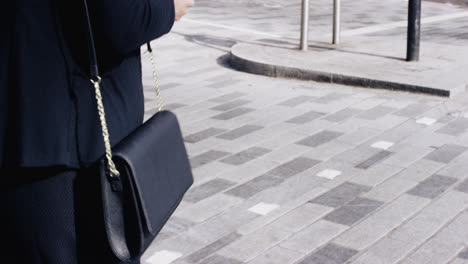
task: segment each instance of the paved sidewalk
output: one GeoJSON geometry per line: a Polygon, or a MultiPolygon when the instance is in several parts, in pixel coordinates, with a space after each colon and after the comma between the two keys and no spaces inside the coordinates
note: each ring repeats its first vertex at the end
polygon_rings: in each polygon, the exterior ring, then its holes
{"type": "MultiPolygon", "coordinates": [[[[162,92],[167,108],[178,114],[193,168],[195,183],[173,216],[143,258],[142,264],[274,264],[347,263],[462,264],[468,262],[468,93],[462,93],[450,98],[305,81],[266,77],[233,70],[228,63],[230,48],[239,42],[270,43],[274,40],[258,33],[283,34],[288,24],[276,22],[275,31],[267,31],[269,21],[294,21],[287,14],[295,5],[275,9],[278,17],[268,20],[267,13],[261,13],[263,1],[200,1],[185,21],[178,22],[171,34],[154,42],[162,92]]],[[[143,55],[146,119],[157,110],[149,60],[143,55]]],[[[385,2],[364,0],[357,5],[388,5],[397,10],[402,1],[390,0],[385,2]]],[[[446,44],[447,38],[433,34],[432,43],[446,44]]],[[[452,34],[460,46],[466,37],[452,34]]],[[[435,5],[432,12],[446,8],[435,5]]],[[[434,32],[444,24],[432,25],[434,32]]],[[[371,14],[369,20],[376,19],[379,14],[371,14]]],[[[453,28],[457,33],[465,24],[453,28]]],[[[273,0],[270,5],[281,3],[273,0]]]]}
{"type": "MultiPolygon", "coordinates": [[[[232,48],[231,55],[232,65],[237,69],[251,73],[275,77],[293,78],[366,87],[417,92],[445,96],[454,96],[468,89],[468,56],[467,43],[463,36],[466,35],[468,23],[463,21],[468,17],[468,10],[454,6],[428,2],[423,3],[421,57],[419,62],[406,62],[406,34],[407,24],[406,17],[400,17],[396,20],[384,17],[390,13],[407,14],[407,4],[403,1],[378,5],[376,1],[367,1],[367,4],[356,4],[352,2],[343,2],[342,40],[339,45],[330,45],[330,32],[319,31],[311,34],[308,51],[299,51],[297,39],[299,35],[298,30],[292,30],[296,35],[295,39],[287,38],[285,33],[282,42],[258,43],[238,43],[232,48]],[[352,25],[376,15],[382,15],[382,19],[375,19],[376,24],[358,26],[352,25]],[[441,42],[438,38],[449,35],[463,39],[441,42]],[[453,25],[451,29],[439,27],[444,24],[453,25]],[[351,14],[355,15],[352,20],[348,20],[351,14]],[[352,7],[360,11],[351,11],[352,7]],[[438,24],[439,28],[433,26],[438,24]]],[[[315,31],[317,14],[311,14],[310,30],[315,31]]],[[[312,9],[329,5],[322,4],[318,5],[312,2],[312,9]]],[[[322,10],[321,15],[330,16],[329,11],[322,10]]],[[[299,9],[291,11],[299,15],[299,9]]]]}
{"type": "Polygon", "coordinates": [[[429,0],[431,1],[445,3],[450,3],[456,5],[467,7],[468,7],[468,1],[466,0],[429,0]]]}
{"type": "Polygon", "coordinates": [[[251,73],[275,77],[291,78],[374,88],[415,92],[443,96],[455,96],[460,93],[468,91],[468,48],[445,44],[422,43],[421,47],[420,62],[405,62],[406,43],[399,39],[394,39],[390,36],[375,38],[348,38],[346,43],[334,46],[321,43],[309,43],[309,51],[300,51],[296,48],[287,48],[278,46],[239,43],[233,47],[231,53],[231,64],[237,69],[251,73]]]}

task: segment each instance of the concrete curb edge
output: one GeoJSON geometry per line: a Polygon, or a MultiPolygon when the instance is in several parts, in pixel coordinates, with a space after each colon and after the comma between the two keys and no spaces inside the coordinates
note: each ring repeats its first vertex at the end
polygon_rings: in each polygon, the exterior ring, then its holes
{"type": "Polygon", "coordinates": [[[450,91],[435,88],[388,81],[367,78],[356,76],[352,76],[328,72],[324,72],[277,65],[261,63],[241,56],[232,51],[230,53],[230,63],[232,67],[238,70],[254,74],[273,77],[299,79],[300,80],[306,80],[329,83],[333,83],[345,85],[356,86],[367,88],[382,89],[427,94],[445,97],[450,97],[450,91]]]}

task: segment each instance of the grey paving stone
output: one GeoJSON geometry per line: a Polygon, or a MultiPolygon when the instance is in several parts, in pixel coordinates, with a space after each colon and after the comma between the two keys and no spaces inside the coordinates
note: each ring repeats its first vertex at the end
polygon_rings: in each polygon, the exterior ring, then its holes
{"type": "Polygon", "coordinates": [[[305,138],[301,140],[296,143],[297,144],[303,145],[311,147],[316,147],[331,141],[343,135],[343,133],[325,130],[314,135],[305,138]]]}
{"type": "Polygon", "coordinates": [[[194,169],[224,157],[230,154],[230,153],[225,152],[221,151],[212,150],[193,157],[190,159],[191,167],[194,169]]]}
{"type": "MultiPolygon", "coordinates": [[[[235,83],[236,83],[239,81],[241,81],[237,78],[233,77],[233,75],[228,73],[223,73],[225,74],[220,74],[206,80],[208,82],[216,83],[222,81],[231,81],[235,83]]],[[[222,43],[224,40],[220,38],[217,40],[220,40],[222,43]]]]}
{"type": "Polygon", "coordinates": [[[282,229],[288,231],[292,233],[298,232],[309,225],[321,218],[325,215],[333,210],[333,209],[329,207],[311,203],[305,203],[300,206],[290,211],[284,215],[278,218],[278,219],[269,225],[273,228],[277,228],[282,229]]]}
{"type": "Polygon", "coordinates": [[[444,192],[457,181],[457,179],[445,176],[438,175],[434,175],[421,182],[413,188],[406,193],[427,198],[434,198],[438,196],[444,192]]]}
{"type": "Polygon", "coordinates": [[[347,96],[347,94],[341,93],[331,93],[324,96],[315,99],[312,101],[318,103],[323,104],[327,104],[334,101],[341,99],[346,96],[347,96]]]}
{"type": "Polygon", "coordinates": [[[173,103],[165,105],[165,107],[163,108],[170,110],[175,110],[182,107],[186,106],[185,104],[177,103],[173,103]]]}
{"type": "Polygon", "coordinates": [[[210,66],[202,68],[198,67],[194,70],[186,73],[184,74],[194,76],[199,76],[206,77],[202,79],[208,78],[205,76],[207,76],[206,73],[211,73],[216,71],[217,69],[218,71],[217,67],[210,66]]]}
{"type": "Polygon", "coordinates": [[[326,244],[334,238],[349,228],[349,227],[342,225],[323,220],[319,220],[306,228],[295,234],[279,245],[285,248],[302,252],[308,254],[318,248],[326,244]]]}
{"type": "Polygon", "coordinates": [[[333,160],[345,162],[354,166],[358,164],[379,152],[381,150],[370,147],[366,144],[362,144],[354,148],[351,148],[333,157],[333,160]]]}
{"type": "Polygon", "coordinates": [[[392,147],[392,151],[394,154],[383,162],[383,163],[400,167],[405,168],[409,167],[416,162],[420,160],[429,153],[433,152],[433,148],[429,147],[422,147],[409,144],[404,144],[400,143],[392,147]]]}
{"type": "Polygon", "coordinates": [[[327,206],[336,208],[342,206],[355,198],[362,193],[370,190],[371,188],[367,186],[346,182],[336,187],[316,198],[310,201],[310,202],[327,206]]]}
{"type": "Polygon", "coordinates": [[[255,110],[250,108],[244,107],[239,107],[234,109],[218,115],[216,115],[212,117],[213,119],[224,120],[228,120],[245,114],[251,112],[255,110]]]}
{"type": "Polygon", "coordinates": [[[257,147],[253,147],[244,151],[237,153],[226,158],[221,160],[221,162],[234,165],[241,165],[247,162],[262,156],[270,152],[271,152],[271,150],[263,148],[257,147]]]}
{"type": "MultiPolygon", "coordinates": [[[[405,249],[406,253],[403,256],[412,251],[429,239],[434,236],[462,212],[468,203],[468,195],[464,193],[453,191],[449,191],[426,206],[413,217],[392,231],[389,235],[390,238],[400,241],[405,241],[406,245],[405,249]]],[[[417,196],[407,195],[417,199],[417,196]]],[[[418,198],[422,199],[429,200],[424,198],[418,198]]]]}
{"type": "Polygon", "coordinates": [[[215,82],[210,83],[212,84],[207,85],[207,87],[214,88],[222,88],[233,85],[240,82],[240,80],[234,79],[226,79],[224,80],[217,81],[215,82]]]}
{"type": "MultiPolygon", "coordinates": [[[[182,83],[178,83],[172,82],[171,83],[163,84],[161,84],[161,89],[168,89],[176,87],[182,85],[182,83]]],[[[155,88],[153,87],[152,87],[153,89],[155,88]]]]}
{"type": "MultiPolygon", "coordinates": [[[[454,159],[447,164],[442,164],[444,165],[440,171],[439,170],[438,174],[445,175],[456,178],[461,179],[465,179],[467,175],[468,167],[468,162],[466,162],[468,159],[468,151],[465,152],[454,159]]],[[[441,164],[443,163],[439,163],[437,164],[441,164]]]]}
{"type": "Polygon", "coordinates": [[[418,184],[418,181],[408,180],[402,177],[403,174],[408,173],[406,169],[406,171],[401,172],[385,181],[379,184],[370,191],[363,195],[363,197],[371,199],[379,200],[380,201],[389,202],[412,188],[418,184]]]}
{"type": "MultiPolygon", "coordinates": [[[[440,170],[446,164],[443,164],[433,161],[425,159],[422,159],[414,163],[399,174],[398,176],[404,179],[416,182],[420,182],[431,176],[440,170]]],[[[449,175],[451,174],[444,173],[440,173],[443,175],[449,175]]]]}
{"type": "Polygon", "coordinates": [[[283,230],[273,229],[265,226],[251,233],[245,235],[241,238],[219,251],[218,254],[224,256],[237,259],[243,261],[248,262],[252,260],[258,256],[263,252],[276,245],[290,235],[290,233],[283,230]]]}
{"type": "Polygon", "coordinates": [[[198,263],[202,260],[215,253],[226,246],[235,241],[241,237],[241,235],[234,232],[202,248],[186,257],[187,262],[192,263],[198,263]]]}
{"type": "Polygon", "coordinates": [[[289,178],[310,168],[320,163],[320,161],[307,158],[303,157],[298,157],[279,166],[273,169],[268,173],[282,178],[289,178]]]}
{"type": "Polygon", "coordinates": [[[350,226],[368,215],[374,211],[378,208],[384,204],[378,201],[362,198],[357,198],[347,204],[342,206],[343,207],[338,208],[329,214],[324,217],[324,219],[333,222],[341,224],[350,226]]]}
{"type": "Polygon", "coordinates": [[[250,102],[249,100],[242,99],[238,99],[236,100],[219,105],[211,108],[212,110],[225,111],[241,106],[246,104],[250,102]]]}
{"type": "Polygon", "coordinates": [[[219,138],[229,140],[233,140],[249,134],[264,128],[262,126],[252,125],[246,125],[244,126],[243,126],[218,136],[216,137],[219,138]]]}
{"type": "Polygon", "coordinates": [[[458,254],[458,258],[464,259],[468,260],[468,247],[466,248],[461,252],[458,254]]]}
{"type": "Polygon", "coordinates": [[[238,260],[218,255],[214,255],[210,257],[199,263],[202,264],[241,264],[245,263],[238,260]]]}
{"type": "Polygon", "coordinates": [[[429,110],[431,108],[427,105],[423,104],[411,104],[400,110],[394,113],[394,115],[409,117],[414,117],[419,115],[429,110]]]}
{"type": "Polygon", "coordinates": [[[382,238],[397,227],[403,223],[409,218],[418,212],[427,205],[430,201],[427,199],[415,196],[403,194],[403,195],[388,204],[383,208],[377,211],[358,224],[353,227],[334,240],[334,243],[359,250],[362,250],[367,248],[382,238]]]}
{"type": "Polygon", "coordinates": [[[286,121],[288,123],[300,124],[304,124],[312,121],[319,118],[325,114],[314,111],[309,111],[309,112],[302,114],[286,121]]]}
{"type": "Polygon", "coordinates": [[[174,232],[164,229],[163,228],[157,236],[157,240],[158,242],[163,241],[167,239],[171,238],[179,234],[178,232],[174,232]]]}
{"type": "Polygon", "coordinates": [[[446,144],[430,153],[424,158],[427,159],[443,163],[448,163],[467,150],[468,148],[462,146],[450,144],[446,144]]]}
{"type": "Polygon", "coordinates": [[[369,95],[361,95],[362,97],[362,101],[354,105],[353,104],[353,108],[360,109],[364,111],[368,111],[372,109],[376,108],[380,106],[388,101],[388,99],[379,97],[375,95],[369,95]]]}
{"type": "Polygon", "coordinates": [[[364,112],[356,116],[357,118],[371,120],[375,120],[384,116],[396,110],[396,108],[394,108],[383,106],[377,106],[364,112]]]}
{"type": "Polygon", "coordinates": [[[383,264],[394,264],[399,263],[398,261],[405,257],[408,252],[408,243],[405,241],[390,239],[388,237],[384,237],[365,251],[350,263],[355,264],[372,264],[376,263],[383,264]]]}
{"type": "Polygon", "coordinates": [[[213,128],[209,128],[199,132],[189,135],[184,138],[186,143],[196,143],[203,140],[216,135],[226,132],[226,130],[225,129],[213,128]]]}
{"type": "Polygon", "coordinates": [[[359,252],[356,250],[344,247],[331,243],[327,244],[327,245],[308,256],[297,264],[343,264],[347,261],[359,252]]]}
{"type": "Polygon", "coordinates": [[[347,119],[357,114],[363,111],[359,109],[347,108],[346,108],[330,115],[324,117],[323,119],[328,121],[335,122],[339,122],[347,119]]]}
{"type": "Polygon", "coordinates": [[[348,181],[350,182],[363,185],[375,187],[379,185],[383,182],[392,177],[403,170],[401,167],[397,166],[388,165],[383,163],[380,163],[366,170],[356,169],[358,172],[352,177],[348,181]]]}
{"type": "Polygon", "coordinates": [[[280,105],[293,107],[298,105],[301,104],[305,103],[312,100],[314,97],[303,95],[301,95],[287,100],[280,103],[280,105]]]}
{"type": "Polygon", "coordinates": [[[443,115],[445,116],[440,116],[438,120],[437,118],[437,123],[446,124],[447,124],[453,121],[456,117],[449,115],[443,115]]]}
{"type": "Polygon", "coordinates": [[[217,102],[226,102],[240,97],[245,95],[244,93],[238,92],[234,92],[226,94],[210,99],[210,101],[217,102]]]}
{"type": "Polygon", "coordinates": [[[242,198],[249,198],[262,191],[280,184],[283,180],[277,177],[270,175],[266,174],[255,178],[224,193],[226,194],[242,198]]]}
{"type": "Polygon", "coordinates": [[[256,258],[249,262],[249,264],[277,264],[294,263],[298,260],[303,256],[303,253],[302,253],[292,250],[280,247],[281,246],[275,246],[256,258]]]}
{"type": "MultiPolygon", "coordinates": [[[[169,238],[162,241],[158,241],[158,237],[151,247],[150,246],[145,253],[150,259],[156,252],[165,250],[168,251],[177,252],[183,255],[185,254],[189,254],[204,246],[204,242],[198,237],[196,237],[189,235],[185,232],[174,236],[169,238]]],[[[149,262],[152,264],[153,262],[149,262]]]]}
{"type": "Polygon", "coordinates": [[[245,209],[244,206],[240,205],[242,199],[235,197],[226,195],[224,196],[235,198],[232,200],[240,200],[239,203],[233,205],[231,204],[210,217],[199,223],[188,230],[185,233],[203,240],[204,241],[203,245],[190,252],[191,253],[211,243],[236,231],[241,226],[259,217],[259,215],[245,209]],[[231,210],[226,210],[228,208],[231,210]]]}
{"type": "Polygon", "coordinates": [[[165,226],[164,225],[164,230],[174,233],[181,233],[185,231],[190,227],[194,225],[195,223],[190,220],[183,218],[175,216],[172,216],[165,226]]]}
{"type": "Polygon", "coordinates": [[[459,135],[468,129],[468,120],[464,119],[457,119],[455,120],[448,123],[448,124],[441,128],[435,131],[438,133],[440,133],[457,136],[459,135]]]}
{"type": "Polygon", "coordinates": [[[452,264],[466,264],[467,262],[465,259],[457,258],[453,260],[449,263],[452,264]]]}
{"type": "Polygon", "coordinates": [[[232,196],[226,195],[223,193],[219,193],[199,202],[194,204],[183,201],[185,206],[180,209],[182,210],[176,210],[174,214],[179,217],[193,221],[196,223],[201,223],[225,211],[230,208],[232,208],[242,203],[244,199],[232,196]]]}
{"type": "Polygon", "coordinates": [[[439,232],[433,236],[401,263],[409,264],[416,263],[434,264],[447,263],[453,259],[464,247],[468,238],[468,230],[466,226],[468,222],[468,212],[465,211],[459,215],[439,232]]]}
{"type": "Polygon", "coordinates": [[[379,130],[361,126],[360,127],[353,131],[349,131],[349,130],[345,133],[346,134],[342,136],[336,141],[342,142],[353,145],[353,146],[357,146],[365,142],[381,133],[381,131],[379,130]]]}
{"type": "MultiPolygon", "coordinates": [[[[316,147],[317,148],[308,149],[308,151],[302,154],[302,156],[314,159],[319,160],[327,161],[333,158],[337,155],[342,153],[345,151],[349,150],[353,145],[336,140],[323,145],[316,147]]],[[[300,145],[296,145],[296,146],[305,148],[309,148],[308,147],[300,145]]]]}
{"type": "Polygon", "coordinates": [[[355,166],[355,168],[363,169],[367,169],[375,165],[389,157],[389,156],[393,154],[392,152],[386,151],[381,151],[377,153],[364,161],[355,166]]]}
{"type": "Polygon", "coordinates": [[[468,193],[468,178],[465,180],[456,187],[456,190],[459,191],[463,192],[468,193]]]}
{"type": "MultiPolygon", "coordinates": [[[[393,127],[385,128],[388,129],[388,130],[377,137],[376,139],[379,140],[387,141],[396,143],[404,140],[411,136],[418,134],[416,133],[421,133],[422,129],[422,125],[417,123],[412,119],[410,119],[393,127]]],[[[381,121],[385,119],[383,118],[376,120],[376,123],[381,121]]],[[[378,127],[383,128],[384,124],[379,124],[378,127]]]]}
{"type": "Polygon", "coordinates": [[[184,200],[190,202],[195,203],[207,198],[215,194],[225,190],[235,185],[236,183],[223,179],[218,179],[218,178],[207,182],[199,186],[192,188],[188,191],[184,197],[184,200]]]}

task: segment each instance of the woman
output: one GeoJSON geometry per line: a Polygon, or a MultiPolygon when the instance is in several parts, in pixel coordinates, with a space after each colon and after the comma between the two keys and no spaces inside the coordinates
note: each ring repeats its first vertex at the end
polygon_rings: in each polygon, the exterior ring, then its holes
{"type": "MultiPolygon", "coordinates": [[[[83,0],[9,0],[2,4],[0,11],[0,27],[2,35],[0,40],[0,207],[2,214],[0,222],[2,246],[0,252],[3,263],[35,264],[104,263],[108,251],[103,235],[103,229],[98,216],[98,192],[88,183],[97,177],[92,169],[86,169],[104,154],[104,149],[92,86],[90,82],[87,40],[87,26],[83,0]]],[[[116,144],[142,123],[144,103],[141,75],[140,46],[169,32],[175,20],[180,19],[193,4],[193,0],[94,0],[88,2],[102,81],[102,90],[112,145],[116,144]]]]}

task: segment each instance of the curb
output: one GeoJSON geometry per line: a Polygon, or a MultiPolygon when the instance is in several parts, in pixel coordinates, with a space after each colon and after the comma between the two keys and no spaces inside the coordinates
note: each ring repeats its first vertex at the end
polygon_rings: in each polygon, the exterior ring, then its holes
{"type": "Polygon", "coordinates": [[[393,82],[362,77],[345,75],[336,73],[311,70],[263,63],[255,61],[251,59],[245,58],[232,51],[230,53],[230,62],[232,67],[238,70],[254,74],[272,77],[288,78],[338,84],[363,87],[364,88],[369,88],[390,90],[397,91],[403,91],[415,93],[420,93],[445,97],[450,97],[450,91],[431,87],[420,86],[403,83],[393,82]]]}

